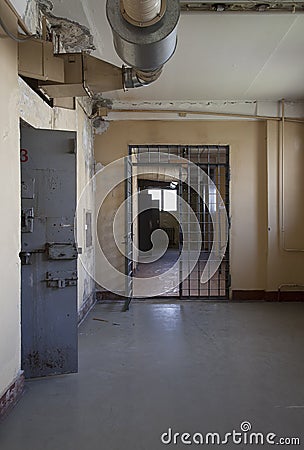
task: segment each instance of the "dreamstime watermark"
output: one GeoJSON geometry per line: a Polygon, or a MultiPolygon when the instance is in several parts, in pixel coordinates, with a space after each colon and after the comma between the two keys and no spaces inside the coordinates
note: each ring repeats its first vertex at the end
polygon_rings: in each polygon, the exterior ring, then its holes
{"type": "MultiPolygon", "coordinates": [[[[136,187],[138,179],[170,180],[194,193],[207,208],[213,227],[213,239],[209,255],[201,275],[201,283],[207,283],[217,271],[225,255],[228,239],[228,220],[225,205],[220,193],[212,179],[198,165],[176,155],[151,151],[147,154],[140,154],[140,165],[138,156],[133,155],[119,159],[102,168],[87,184],[80,197],[76,211],[77,230],[84,229],[87,225],[84,221],[84,211],[86,211],[88,198],[92,199],[95,203],[92,209],[92,227],[93,231],[92,242],[95,251],[96,271],[84,253],[78,256],[88,273],[101,287],[116,294],[128,296],[128,288],[130,284],[130,274],[125,273],[123,264],[115,264],[113,254],[126,258],[133,264],[154,262],[163,256],[168,247],[168,237],[165,231],[161,229],[154,230],[151,235],[152,249],[147,252],[140,251],[134,231],[138,216],[152,206],[139,200],[139,194],[136,187]],[[128,197],[124,199],[120,193],[120,203],[117,205],[117,190],[115,196],[115,212],[114,217],[105,205],[109,198],[121,184],[129,184],[128,197]],[[103,224],[107,225],[106,245],[102,244],[103,224]],[[108,235],[110,229],[113,235],[108,235]],[[109,255],[109,248],[113,249],[109,255]]],[[[174,281],[169,290],[175,288],[189,276],[199,260],[202,246],[202,233],[197,214],[182,195],[178,195],[178,208],[170,213],[178,223],[182,240],[182,246],[178,259],[167,271],[149,278],[149,285],[147,286],[147,278],[132,276],[132,282],[136,281],[136,297],[149,297],[160,296],[165,293],[166,280],[170,277],[174,281]]],[[[141,198],[145,197],[141,192],[141,198]]]]}
{"type": "Polygon", "coordinates": [[[173,431],[171,427],[161,435],[161,442],[165,445],[178,445],[179,447],[182,445],[226,445],[230,444],[239,445],[254,445],[258,446],[269,445],[276,445],[297,446],[301,445],[300,437],[279,437],[276,433],[270,432],[256,432],[252,431],[252,424],[247,421],[242,421],[239,431],[234,429],[229,432],[224,433],[212,432],[202,433],[198,432],[194,433],[183,432],[183,433],[173,431]]]}

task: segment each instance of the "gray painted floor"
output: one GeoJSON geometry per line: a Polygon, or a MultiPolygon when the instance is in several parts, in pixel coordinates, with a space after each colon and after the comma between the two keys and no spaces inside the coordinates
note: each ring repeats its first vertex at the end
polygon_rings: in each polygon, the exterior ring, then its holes
{"type": "MultiPolygon", "coordinates": [[[[0,450],[156,450],[164,448],[188,449],[191,445],[162,445],[160,435],[171,427],[175,432],[204,433],[213,431],[224,434],[234,429],[240,431],[240,422],[251,421],[254,432],[275,433],[279,436],[299,436],[304,446],[304,304],[245,303],[207,303],[155,304],[143,302],[133,304],[129,312],[121,313],[121,304],[97,304],[80,329],[80,374],[27,382],[25,394],[19,404],[0,425],[0,450]],[[97,321],[92,318],[102,318],[110,322],[97,321]]],[[[271,446],[229,445],[222,448],[267,448],[271,446]]],[[[205,448],[208,446],[192,444],[191,448],[205,448]]],[[[293,448],[282,444],[281,448],[293,448]]],[[[207,448],[222,447],[214,445],[207,448]]]]}

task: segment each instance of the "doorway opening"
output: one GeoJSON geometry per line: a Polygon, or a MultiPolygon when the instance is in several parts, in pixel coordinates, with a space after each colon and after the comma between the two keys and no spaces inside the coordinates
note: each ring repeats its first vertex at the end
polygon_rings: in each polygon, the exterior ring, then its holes
{"type": "MultiPolygon", "coordinates": [[[[145,256],[142,257],[142,262],[138,263],[135,274],[139,278],[145,278],[147,283],[154,281],[151,279],[166,272],[178,261],[180,253],[180,238],[179,221],[171,214],[178,211],[178,183],[161,181],[156,181],[145,179],[138,179],[138,205],[140,211],[145,210],[138,215],[138,240],[139,250],[147,255],[148,259],[153,248],[151,240],[151,234],[157,230],[163,230],[167,236],[167,249],[163,256],[153,262],[144,262],[145,256]]],[[[164,296],[168,296],[172,297],[179,296],[179,287],[178,278],[179,276],[178,267],[164,280],[164,296]]],[[[136,296],[136,280],[134,280],[134,293],[136,296]]]]}
{"type": "Polygon", "coordinates": [[[136,297],[137,280],[144,277],[147,284],[174,266],[176,268],[164,282],[162,297],[174,297],[178,299],[228,299],[230,283],[229,266],[229,245],[227,245],[224,256],[217,270],[207,282],[201,283],[202,276],[215,241],[222,242],[225,231],[220,220],[214,219],[220,212],[217,197],[219,192],[229,218],[229,146],[197,146],[157,145],[133,146],[129,146],[129,171],[127,175],[127,234],[127,248],[129,248],[129,256],[126,261],[129,284],[128,298],[136,297]],[[174,162],[174,154],[202,170],[212,182],[208,186],[196,179],[190,180],[194,171],[186,170],[185,177],[175,175],[173,171],[180,170],[174,162]],[[181,264],[175,265],[181,254],[186,239],[199,249],[199,257],[193,267],[191,265],[191,251],[188,251],[188,261],[183,258],[183,265],[188,264],[191,268],[187,277],[182,277],[181,264]],[[153,233],[157,230],[162,230],[167,235],[167,251],[158,259],[149,263],[149,254],[153,249],[153,233]],[[193,232],[193,216],[184,213],[182,204],[186,202],[190,207],[199,225],[199,240],[193,232]],[[140,262],[131,261],[131,240],[143,255],[147,254],[147,263],[142,255],[140,262]],[[161,164],[166,166],[162,175],[156,174],[154,168],[157,154],[161,155],[161,164]],[[141,168],[140,175],[137,175],[137,168],[141,168]],[[145,167],[144,174],[141,167],[145,167]]]}

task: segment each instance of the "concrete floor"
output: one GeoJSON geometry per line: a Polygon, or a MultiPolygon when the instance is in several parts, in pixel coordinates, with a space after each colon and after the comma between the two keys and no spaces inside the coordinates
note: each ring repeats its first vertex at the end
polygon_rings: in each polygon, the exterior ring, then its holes
{"type": "MultiPolygon", "coordinates": [[[[201,252],[199,260],[189,276],[182,282],[182,296],[187,297],[222,297],[224,298],[226,294],[226,285],[225,278],[226,274],[225,265],[225,261],[221,262],[221,267],[207,283],[201,285],[201,276],[209,256],[209,252],[201,252]]],[[[135,297],[140,297],[145,296],[147,292],[153,292],[153,287],[155,283],[155,278],[171,269],[177,261],[180,255],[179,251],[175,249],[168,249],[164,255],[156,261],[152,263],[142,263],[138,264],[136,273],[133,279],[133,292],[135,297]],[[145,282],[144,287],[138,284],[141,278],[145,278],[145,282]]],[[[162,284],[163,289],[161,295],[164,297],[179,297],[179,274],[180,268],[177,264],[175,269],[168,274],[162,284]]],[[[186,260],[184,264],[187,268],[188,261],[186,260]]]]}
{"type": "MultiPolygon", "coordinates": [[[[160,435],[170,427],[176,432],[224,433],[239,429],[241,421],[251,421],[254,432],[275,433],[280,436],[299,436],[304,444],[304,356],[304,304],[244,303],[212,303],[194,302],[169,304],[141,302],[133,304],[129,312],[121,313],[121,304],[97,304],[81,327],[79,337],[80,363],[79,374],[27,382],[25,394],[18,405],[0,425],[0,450],[158,450],[166,447],[160,442],[160,435]],[[96,321],[92,318],[102,318],[109,322],[96,321]]],[[[228,444],[222,448],[247,448],[247,446],[228,444]]],[[[171,444],[167,447],[180,449],[191,446],[171,444]]],[[[270,446],[251,446],[249,448],[266,448],[270,446]]]]}

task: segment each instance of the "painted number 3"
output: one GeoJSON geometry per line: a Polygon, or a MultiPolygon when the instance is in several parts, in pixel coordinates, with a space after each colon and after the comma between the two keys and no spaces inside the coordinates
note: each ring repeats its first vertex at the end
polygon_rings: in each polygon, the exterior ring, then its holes
{"type": "Polygon", "coordinates": [[[28,154],[28,150],[24,149],[21,149],[21,153],[20,158],[22,163],[28,162],[29,157],[28,154]]]}

